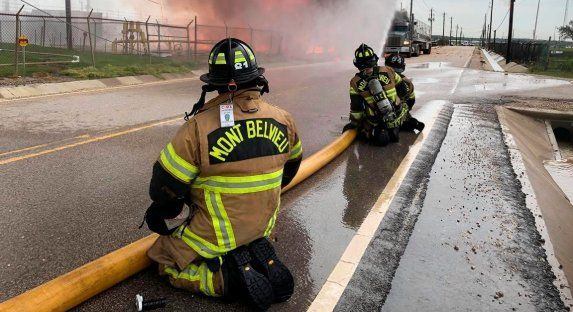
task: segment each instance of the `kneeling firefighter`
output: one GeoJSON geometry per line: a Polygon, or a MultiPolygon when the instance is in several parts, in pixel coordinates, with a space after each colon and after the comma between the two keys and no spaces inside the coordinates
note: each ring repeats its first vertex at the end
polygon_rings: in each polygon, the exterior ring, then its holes
{"type": "MultiPolygon", "coordinates": [[[[404,75],[404,73],[406,66],[405,58],[401,55],[397,53],[388,55],[385,59],[385,65],[394,69],[396,73],[398,73],[404,82],[406,87],[405,89],[401,89],[398,95],[402,101],[406,103],[410,112],[415,104],[416,98],[415,94],[414,85],[412,81],[404,75]]],[[[410,115],[409,114],[409,118],[401,125],[400,129],[404,131],[410,131],[417,130],[421,132],[425,128],[425,124],[419,121],[415,118],[410,115]]]]}
{"type": "Polygon", "coordinates": [[[409,119],[409,110],[407,105],[403,104],[399,95],[405,94],[407,87],[401,76],[388,66],[378,66],[378,57],[372,48],[365,44],[361,44],[355,52],[354,64],[360,71],[350,80],[350,123],[344,127],[343,132],[349,129],[358,129],[361,136],[376,145],[384,146],[391,142],[399,142],[399,131],[402,124],[409,119]]]}
{"type": "Polygon", "coordinates": [[[290,271],[278,258],[268,238],[275,225],[279,208],[281,188],[290,182],[298,170],[302,157],[302,150],[293,119],[289,113],[262,100],[261,96],[269,91],[268,83],[263,75],[264,69],[258,67],[253,50],[246,43],[230,37],[214,45],[209,57],[209,73],[200,77],[205,84],[200,99],[172,140],[163,150],[154,166],[149,192],[153,202],[146,212],[145,220],[151,230],[161,235],[148,252],[148,256],[159,264],[160,274],[168,277],[171,285],[196,293],[233,300],[243,298],[256,309],[265,310],[274,302],[287,301],[293,293],[294,281],[290,271]],[[205,104],[206,92],[217,91],[219,95],[205,104]]]}

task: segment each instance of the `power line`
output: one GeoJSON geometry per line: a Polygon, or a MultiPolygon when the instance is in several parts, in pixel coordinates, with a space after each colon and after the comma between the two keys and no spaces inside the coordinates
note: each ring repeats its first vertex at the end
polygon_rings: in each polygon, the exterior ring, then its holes
{"type": "Polygon", "coordinates": [[[497,31],[502,26],[510,11],[510,10],[509,8],[505,15],[503,19],[499,25],[495,30],[497,31]]]}

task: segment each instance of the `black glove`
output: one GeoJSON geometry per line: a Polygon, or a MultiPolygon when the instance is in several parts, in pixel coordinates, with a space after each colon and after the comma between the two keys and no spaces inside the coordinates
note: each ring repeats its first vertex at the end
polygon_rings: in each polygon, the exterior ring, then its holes
{"type": "Polygon", "coordinates": [[[345,125],[342,131],[342,133],[346,132],[347,130],[356,129],[357,129],[357,125],[356,125],[352,123],[349,123],[345,125]]]}
{"type": "MultiPolygon", "coordinates": [[[[169,228],[167,222],[166,224],[166,219],[172,219],[178,216],[182,211],[184,207],[182,202],[172,202],[177,204],[174,206],[168,206],[170,207],[163,206],[155,202],[153,202],[147,210],[144,218],[144,222],[147,223],[149,229],[152,231],[161,235],[171,235],[175,231],[177,227],[169,228]]],[[[140,229],[143,225],[143,222],[140,226],[140,229]]]]}

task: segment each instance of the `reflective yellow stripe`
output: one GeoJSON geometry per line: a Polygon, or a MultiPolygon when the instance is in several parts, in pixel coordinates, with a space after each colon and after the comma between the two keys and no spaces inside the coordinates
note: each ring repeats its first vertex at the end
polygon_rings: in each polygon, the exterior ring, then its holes
{"type": "Polygon", "coordinates": [[[409,109],[408,109],[407,105],[402,105],[402,107],[399,116],[395,119],[386,123],[386,126],[389,128],[394,128],[398,127],[402,125],[406,119],[408,115],[409,109]]]}
{"type": "Polygon", "coordinates": [[[213,64],[213,58],[214,54],[212,51],[211,54],[209,56],[209,62],[207,63],[212,64],[213,64]]]}
{"type": "Polygon", "coordinates": [[[242,51],[235,51],[235,63],[239,63],[246,62],[246,59],[242,51]]]}
{"type": "Polygon", "coordinates": [[[227,64],[226,62],[225,55],[224,53],[219,53],[217,56],[215,63],[216,65],[227,64]]]}
{"type": "Polygon", "coordinates": [[[360,94],[351,86],[349,90],[350,95],[355,95],[360,94]]]}
{"type": "Polygon", "coordinates": [[[219,247],[220,250],[231,250],[237,248],[233,229],[222,201],[220,194],[205,190],[205,199],[208,210],[211,216],[219,247]]]}
{"type": "Polygon", "coordinates": [[[366,50],[365,52],[365,56],[371,56],[371,54],[370,50],[366,50]]]}
{"type": "Polygon", "coordinates": [[[245,47],[246,52],[247,50],[247,54],[248,54],[251,61],[254,61],[255,59],[254,52],[253,54],[252,50],[247,47],[245,47]]]}
{"type": "Polygon", "coordinates": [[[368,96],[370,97],[365,97],[365,101],[366,100],[368,104],[372,104],[376,101],[375,100],[373,96],[368,96]]]}
{"type": "Polygon", "coordinates": [[[178,230],[173,233],[172,236],[182,239],[183,241],[200,255],[205,258],[210,259],[223,255],[227,250],[219,247],[211,243],[200,237],[191,231],[186,224],[180,226],[178,230]]]}
{"type": "Polygon", "coordinates": [[[401,77],[398,73],[395,73],[395,83],[397,84],[401,82],[402,82],[403,79],[401,77]]]}
{"type": "Polygon", "coordinates": [[[213,273],[209,269],[205,261],[198,266],[192,263],[187,266],[183,271],[179,272],[174,268],[166,266],[164,270],[170,276],[175,279],[183,279],[192,282],[199,282],[199,288],[202,293],[208,296],[217,297],[221,295],[215,293],[213,283],[213,273]]]}
{"type": "Polygon", "coordinates": [[[358,57],[363,57],[363,53],[361,52],[359,52],[358,55],[358,57]]]}
{"type": "Polygon", "coordinates": [[[174,146],[170,143],[162,150],[160,156],[159,161],[163,168],[167,171],[174,177],[183,182],[189,184],[192,180],[196,178],[199,172],[199,169],[182,158],[175,152],[174,146]]]}
{"type": "Polygon", "coordinates": [[[279,211],[280,205],[280,198],[279,196],[279,201],[273,215],[269,221],[265,231],[264,234],[265,237],[269,237],[271,234],[275,226],[277,217],[279,211]]]}
{"type": "Polygon", "coordinates": [[[351,119],[357,120],[361,120],[363,118],[364,114],[363,112],[351,112],[350,115],[351,115],[351,119]]]}
{"type": "Polygon", "coordinates": [[[293,148],[292,148],[289,159],[290,160],[296,159],[301,156],[302,152],[302,143],[299,139],[298,142],[293,148]]]}
{"type": "Polygon", "coordinates": [[[192,186],[194,188],[198,188],[214,192],[232,194],[240,194],[260,192],[276,188],[281,186],[283,169],[272,173],[251,176],[235,177],[225,177],[221,176],[201,177],[197,178],[192,186]]]}

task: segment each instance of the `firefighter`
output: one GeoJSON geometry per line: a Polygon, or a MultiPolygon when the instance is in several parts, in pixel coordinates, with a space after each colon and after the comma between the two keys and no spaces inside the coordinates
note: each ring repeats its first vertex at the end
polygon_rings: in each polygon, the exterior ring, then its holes
{"type": "MultiPolygon", "coordinates": [[[[415,104],[416,99],[414,87],[413,82],[403,74],[406,68],[405,58],[399,54],[389,54],[385,59],[385,65],[394,69],[396,73],[400,75],[402,79],[405,83],[406,88],[399,92],[399,95],[403,101],[405,101],[410,112],[415,104]]],[[[425,124],[419,121],[415,118],[410,115],[410,117],[407,121],[402,124],[401,129],[405,131],[410,131],[417,130],[421,132],[424,128],[425,124]]]]}
{"type": "Polygon", "coordinates": [[[254,52],[247,44],[237,39],[230,38],[221,41],[214,46],[209,56],[209,72],[199,78],[205,83],[200,99],[170,142],[161,152],[159,158],[154,164],[149,193],[153,202],[146,212],[145,220],[149,228],[160,235],[148,252],[148,256],[159,264],[160,275],[167,276],[173,286],[209,296],[226,298],[231,300],[243,298],[256,309],[265,310],[274,302],[287,301],[293,292],[294,280],[289,270],[278,258],[269,239],[277,218],[281,189],[290,182],[298,170],[302,157],[302,150],[293,119],[289,113],[264,101],[260,96],[270,91],[262,68],[258,67],[254,52]],[[205,103],[206,92],[218,91],[218,96],[205,103]]]}
{"type": "Polygon", "coordinates": [[[399,129],[409,118],[409,107],[402,102],[401,98],[407,91],[407,87],[401,76],[388,66],[378,66],[378,57],[372,48],[362,43],[355,53],[354,64],[360,71],[350,80],[350,123],[344,127],[343,132],[349,129],[358,129],[361,136],[376,145],[384,146],[391,142],[399,142],[399,129]]]}

